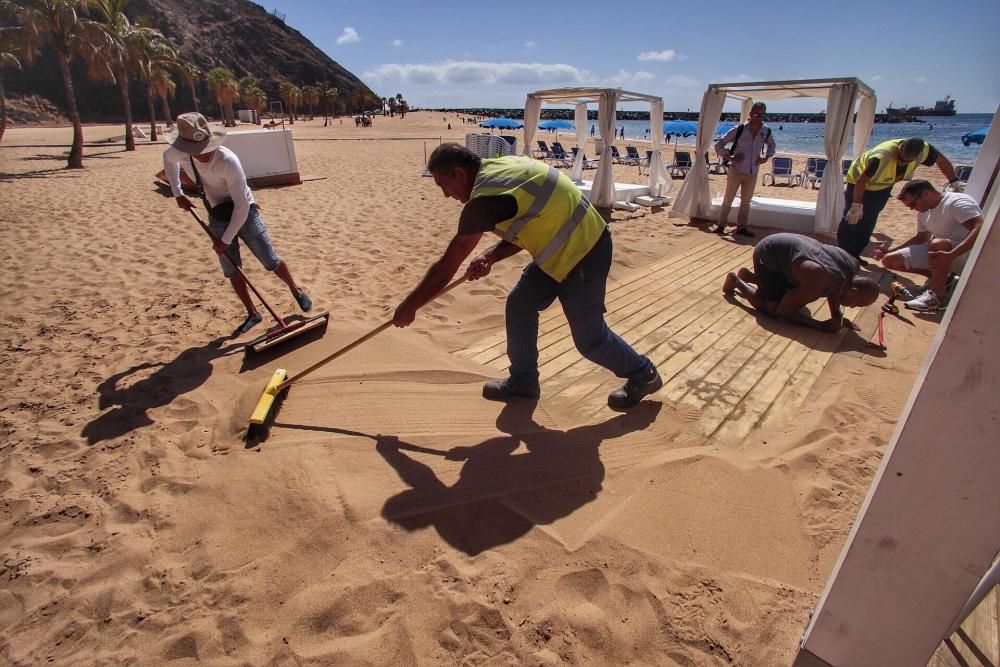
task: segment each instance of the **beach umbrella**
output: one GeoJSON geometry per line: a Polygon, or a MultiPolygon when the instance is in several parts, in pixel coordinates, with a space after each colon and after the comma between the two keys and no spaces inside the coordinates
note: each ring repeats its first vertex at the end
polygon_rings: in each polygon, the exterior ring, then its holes
{"type": "Polygon", "coordinates": [[[984,141],[989,128],[986,126],[963,135],[961,138],[963,145],[967,147],[972,143],[982,144],[984,141]]]}
{"type": "Polygon", "coordinates": [[[555,129],[557,130],[562,129],[575,130],[575,125],[571,122],[564,119],[548,119],[540,122],[538,126],[541,129],[555,129]]]}
{"type": "Polygon", "coordinates": [[[715,131],[715,136],[723,136],[733,128],[737,126],[733,123],[723,122],[724,123],[719,123],[715,131]]]}
{"type": "Polygon", "coordinates": [[[499,117],[486,120],[479,123],[479,126],[488,128],[511,129],[518,129],[523,127],[523,124],[517,120],[504,117],[499,117]]]}
{"type": "Polygon", "coordinates": [[[677,139],[682,136],[686,137],[697,134],[697,124],[693,122],[689,121],[673,120],[675,121],[665,121],[663,127],[664,135],[668,141],[672,135],[675,139],[675,157],[677,149],[677,139]]]}

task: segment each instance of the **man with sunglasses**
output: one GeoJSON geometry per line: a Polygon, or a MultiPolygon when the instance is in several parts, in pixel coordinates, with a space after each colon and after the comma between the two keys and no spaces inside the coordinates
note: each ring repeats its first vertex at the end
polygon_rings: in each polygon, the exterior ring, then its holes
{"type": "Polygon", "coordinates": [[[760,165],[764,164],[774,155],[776,148],[771,130],[763,123],[767,107],[761,102],[755,102],[751,108],[748,121],[733,128],[722,137],[715,145],[716,152],[723,159],[729,161],[726,188],[715,233],[724,234],[729,213],[737,191],[740,191],[740,205],[738,210],[736,234],[752,237],[754,234],[747,228],[750,204],[756,185],[760,165]]]}
{"type": "Polygon", "coordinates": [[[919,165],[929,166],[936,165],[950,184],[957,180],[953,166],[949,160],[930,144],[918,138],[888,140],[879,144],[853,161],[846,176],[845,209],[837,233],[838,245],[864,264],[861,254],[868,244],[877,222],[878,216],[890,198],[893,185],[898,182],[911,179],[914,172],[919,165]]]}
{"type": "MultiPolygon", "coordinates": [[[[907,309],[923,312],[932,312],[942,309],[947,279],[950,273],[960,271],[983,223],[982,212],[975,199],[963,193],[951,192],[939,193],[929,181],[917,179],[906,184],[898,196],[899,201],[917,213],[917,234],[896,247],[888,250],[881,259],[883,265],[893,271],[917,273],[929,278],[925,292],[904,304],[907,309]]],[[[877,250],[876,256],[883,254],[877,250]]]]}

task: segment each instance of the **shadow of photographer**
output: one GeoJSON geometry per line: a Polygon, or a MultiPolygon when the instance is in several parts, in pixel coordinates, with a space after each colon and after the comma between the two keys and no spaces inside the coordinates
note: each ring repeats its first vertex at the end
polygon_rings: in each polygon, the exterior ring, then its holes
{"type": "Polygon", "coordinates": [[[535,525],[546,525],[566,516],[595,499],[602,488],[605,471],[599,455],[599,448],[604,441],[647,428],[653,423],[662,406],[659,402],[645,401],[634,409],[598,424],[581,426],[564,431],[549,429],[534,421],[533,413],[537,404],[533,401],[513,401],[505,405],[497,419],[497,428],[508,435],[493,437],[475,445],[458,447],[443,451],[403,442],[394,436],[378,436],[376,449],[410,488],[387,500],[381,512],[385,519],[410,531],[433,526],[442,538],[452,546],[470,555],[513,541],[527,533],[535,525]],[[431,467],[414,459],[404,452],[429,454],[464,463],[458,479],[451,487],[440,481],[431,467]]]}

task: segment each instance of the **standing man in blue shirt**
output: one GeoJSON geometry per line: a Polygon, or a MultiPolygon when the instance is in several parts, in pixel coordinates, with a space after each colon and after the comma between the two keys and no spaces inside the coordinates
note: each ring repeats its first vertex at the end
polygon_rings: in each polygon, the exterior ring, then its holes
{"type": "Polygon", "coordinates": [[[760,165],[765,164],[775,153],[775,144],[771,130],[763,122],[767,107],[761,102],[755,102],[751,108],[748,121],[733,128],[722,137],[715,145],[716,152],[724,160],[729,161],[726,190],[722,203],[715,233],[721,234],[725,233],[726,223],[737,188],[740,192],[740,203],[737,219],[737,228],[734,233],[750,237],[754,235],[747,227],[750,203],[755,189],[760,165]]]}

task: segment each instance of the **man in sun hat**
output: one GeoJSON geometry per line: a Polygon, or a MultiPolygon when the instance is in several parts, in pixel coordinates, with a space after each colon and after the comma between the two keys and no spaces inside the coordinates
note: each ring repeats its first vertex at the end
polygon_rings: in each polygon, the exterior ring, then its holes
{"type": "Polygon", "coordinates": [[[930,144],[919,138],[886,140],[852,161],[846,177],[845,208],[837,233],[838,245],[862,263],[861,254],[868,244],[877,222],[878,216],[890,198],[893,185],[898,182],[911,179],[918,165],[936,165],[950,184],[957,180],[953,166],[949,160],[930,144]]]}
{"type": "Polygon", "coordinates": [[[287,264],[274,251],[240,161],[234,152],[222,146],[226,133],[223,129],[211,130],[205,117],[199,113],[185,113],[177,117],[175,133],[168,135],[169,146],[163,153],[164,170],[179,207],[188,211],[196,205],[182,191],[179,170],[184,169],[193,181],[197,182],[209,214],[209,226],[215,238],[214,249],[218,254],[223,271],[247,311],[246,320],[236,328],[233,335],[243,334],[262,321],[262,316],[252,301],[245,279],[236,271],[235,266],[242,267],[239,243],[240,238],[267,270],[273,272],[286,283],[301,309],[308,312],[313,305],[309,297],[296,283],[287,264]]]}

